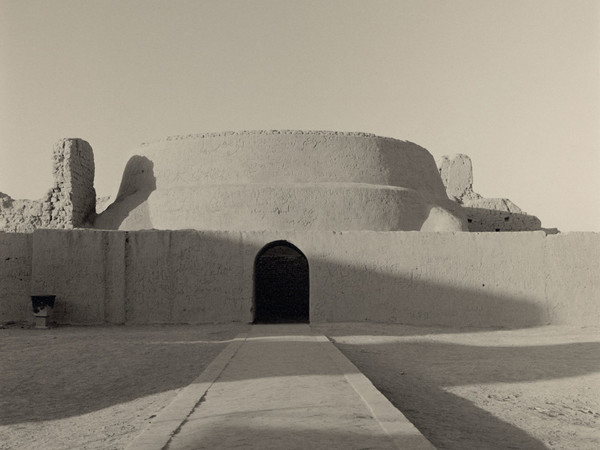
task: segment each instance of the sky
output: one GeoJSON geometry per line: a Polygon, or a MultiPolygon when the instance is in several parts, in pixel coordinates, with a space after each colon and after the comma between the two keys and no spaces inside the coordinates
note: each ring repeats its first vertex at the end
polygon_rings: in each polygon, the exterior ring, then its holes
{"type": "Polygon", "coordinates": [[[600,0],[254,0],[162,0],[0,0],[0,191],[16,198],[40,198],[52,186],[51,159],[53,143],[64,137],[84,138],[94,148],[97,195],[115,195],[127,158],[138,144],[174,135],[235,130],[283,129],[361,131],[416,142],[437,157],[462,153],[471,156],[474,168],[474,190],[484,196],[509,198],[523,210],[540,218],[544,227],[556,227],[563,231],[600,231],[600,0]]]}

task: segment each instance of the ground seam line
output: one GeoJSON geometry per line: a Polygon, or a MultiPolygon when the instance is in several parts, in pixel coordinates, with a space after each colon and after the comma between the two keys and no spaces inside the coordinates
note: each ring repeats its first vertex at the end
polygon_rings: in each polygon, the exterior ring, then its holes
{"type": "Polygon", "coordinates": [[[247,332],[237,335],[204,369],[197,377],[179,391],[170,403],[159,412],[154,420],[137,435],[135,439],[125,447],[129,450],[165,450],[169,445],[172,439],[193,412],[204,399],[208,391],[220,377],[233,358],[246,341],[248,336],[247,332]],[[189,405],[193,399],[200,397],[193,405],[189,405]]]}
{"type": "Polygon", "coordinates": [[[182,428],[188,421],[189,417],[193,414],[200,404],[204,402],[205,399],[208,392],[212,387],[221,377],[223,373],[231,363],[233,359],[247,340],[247,333],[235,351],[224,366],[219,372],[217,376],[209,385],[201,397],[192,408],[179,425],[170,435],[168,440],[162,448],[161,450],[167,450],[173,438],[180,432],[182,428]]]}
{"type": "Polygon", "coordinates": [[[334,357],[328,347],[327,343],[335,346],[331,339],[326,336],[327,344],[324,340],[319,339],[320,344],[326,349],[327,354],[330,359],[341,372],[346,380],[357,394],[370,412],[373,417],[384,432],[389,436],[390,434],[386,428],[382,423],[374,410],[371,405],[356,386],[352,379],[348,375],[348,371],[341,367],[339,359],[334,357]]]}
{"type": "Polygon", "coordinates": [[[378,411],[385,416],[385,412],[386,406],[392,408],[396,420],[400,421],[402,427],[406,429],[407,426],[414,434],[418,436],[418,441],[414,442],[415,448],[424,449],[433,449],[435,448],[423,434],[404,415],[400,410],[393,405],[353,363],[339,350],[327,336],[322,335],[317,337],[318,341],[325,349],[329,357],[344,376],[346,380],[361,399],[363,403],[371,413],[373,418],[379,425],[384,432],[398,448],[404,448],[403,446],[399,446],[394,434],[387,425],[385,425],[379,416],[378,411]],[[377,397],[384,401],[384,405],[378,404],[376,410],[369,400],[363,395],[364,387],[377,397]],[[357,381],[362,381],[363,387],[358,386],[357,381]],[[383,406],[384,410],[380,411],[383,406]]]}

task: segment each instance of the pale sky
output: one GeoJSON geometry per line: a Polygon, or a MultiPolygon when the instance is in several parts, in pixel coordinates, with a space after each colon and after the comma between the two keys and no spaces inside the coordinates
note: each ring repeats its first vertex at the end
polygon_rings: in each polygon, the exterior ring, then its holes
{"type": "Polygon", "coordinates": [[[78,137],[87,140],[95,151],[97,191],[100,196],[116,193],[128,154],[139,144],[172,135],[231,130],[286,129],[362,131],[414,142],[428,149],[436,157],[465,152],[474,163],[474,190],[487,197],[505,197],[542,220],[542,225],[568,231],[600,231],[600,0],[338,0],[207,1],[101,0],[0,0],[0,190],[16,198],[40,198],[52,184],[51,157],[53,143],[63,137],[78,137]]]}

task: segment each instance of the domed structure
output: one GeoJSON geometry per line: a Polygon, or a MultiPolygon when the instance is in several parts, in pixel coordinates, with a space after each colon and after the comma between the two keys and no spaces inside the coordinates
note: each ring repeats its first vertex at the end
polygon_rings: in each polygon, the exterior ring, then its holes
{"type": "Polygon", "coordinates": [[[393,231],[398,230],[453,231],[466,230],[466,221],[459,205],[449,199],[433,158],[427,150],[413,143],[361,133],[289,131],[258,131],[180,136],[140,146],[127,164],[116,201],[95,219],[94,228],[130,230],[153,229],[262,230],[362,230],[393,231]]]}

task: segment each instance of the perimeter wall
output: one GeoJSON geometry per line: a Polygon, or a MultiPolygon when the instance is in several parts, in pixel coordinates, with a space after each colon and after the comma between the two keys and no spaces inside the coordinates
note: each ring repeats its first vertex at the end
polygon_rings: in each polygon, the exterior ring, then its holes
{"type": "Polygon", "coordinates": [[[30,296],[32,257],[32,247],[33,235],[28,233],[6,233],[0,231],[0,325],[10,321],[20,321],[30,319],[32,315],[30,296]]]}
{"type": "Polygon", "coordinates": [[[120,323],[174,323],[251,322],[253,318],[253,269],[255,257],[263,246],[273,241],[286,240],[300,249],[308,259],[310,275],[310,322],[367,321],[422,325],[523,327],[547,324],[598,325],[600,317],[600,233],[569,233],[546,236],[544,232],[493,233],[355,232],[267,232],[157,231],[37,230],[32,234],[0,233],[0,320],[31,320],[30,295],[57,295],[53,318],[60,323],[83,324],[120,323]]]}

